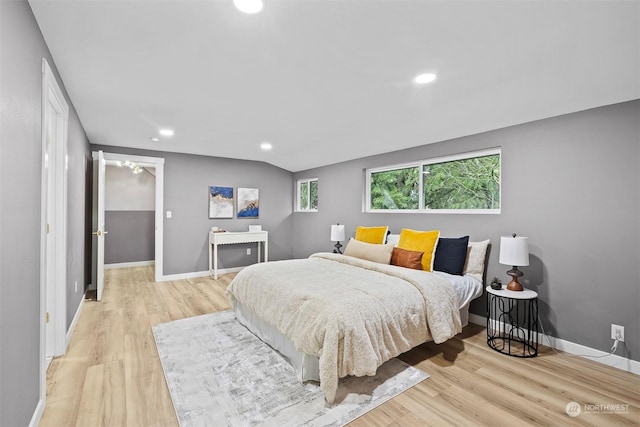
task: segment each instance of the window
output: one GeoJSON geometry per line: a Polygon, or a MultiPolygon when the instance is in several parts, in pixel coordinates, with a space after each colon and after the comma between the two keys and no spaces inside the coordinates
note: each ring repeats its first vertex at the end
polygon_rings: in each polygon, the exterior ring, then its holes
{"type": "Polygon", "coordinates": [[[370,192],[371,208],[375,210],[412,210],[419,209],[419,196],[420,192],[419,188],[420,168],[416,166],[402,168],[376,171],[370,173],[370,192]]]}
{"type": "Polygon", "coordinates": [[[366,212],[431,212],[454,213],[500,213],[501,177],[501,149],[493,149],[483,151],[426,160],[414,163],[383,168],[370,169],[366,170],[366,212]]]}
{"type": "Polygon", "coordinates": [[[302,179],[297,181],[297,211],[308,211],[315,212],[318,208],[318,178],[312,178],[310,179],[302,179]]]}

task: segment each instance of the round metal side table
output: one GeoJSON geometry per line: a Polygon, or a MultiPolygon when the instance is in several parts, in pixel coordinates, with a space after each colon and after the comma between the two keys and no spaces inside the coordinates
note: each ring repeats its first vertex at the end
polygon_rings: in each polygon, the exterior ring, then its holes
{"type": "Polygon", "coordinates": [[[538,294],[534,291],[527,289],[520,291],[509,291],[504,288],[496,290],[487,285],[487,344],[493,349],[501,353],[517,357],[536,357],[538,352],[538,294]]]}

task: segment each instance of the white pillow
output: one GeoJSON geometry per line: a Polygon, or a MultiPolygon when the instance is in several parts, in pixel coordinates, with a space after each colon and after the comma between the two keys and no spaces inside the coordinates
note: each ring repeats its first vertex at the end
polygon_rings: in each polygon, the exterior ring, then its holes
{"type": "Polygon", "coordinates": [[[397,246],[400,238],[400,234],[388,234],[387,237],[386,243],[388,244],[392,244],[395,246],[397,246]]]}
{"type": "Polygon", "coordinates": [[[486,254],[490,239],[478,242],[468,242],[467,257],[463,272],[464,275],[468,274],[475,278],[482,283],[483,283],[486,254]]]}
{"type": "Polygon", "coordinates": [[[374,244],[358,241],[351,237],[345,249],[344,255],[358,258],[389,265],[394,246],[391,244],[374,244]]]}

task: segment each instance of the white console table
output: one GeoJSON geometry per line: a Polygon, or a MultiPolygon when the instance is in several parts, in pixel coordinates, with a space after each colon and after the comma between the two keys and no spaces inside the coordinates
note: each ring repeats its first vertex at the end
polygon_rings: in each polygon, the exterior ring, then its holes
{"type": "Polygon", "coordinates": [[[258,243],[258,262],[261,262],[261,247],[264,242],[264,262],[268,261],[268,231],[259,231],[255,232],[209,232],[209,273],[213,275],[214,279],[218,278],[217,268],[218,260],[218,245],[250,243],[258,243]]]}

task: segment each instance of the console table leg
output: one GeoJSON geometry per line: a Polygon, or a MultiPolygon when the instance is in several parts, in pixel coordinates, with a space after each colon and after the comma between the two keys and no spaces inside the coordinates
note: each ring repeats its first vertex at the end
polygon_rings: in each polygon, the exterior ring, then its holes
{"type": "Polygon", "coordinates": [[[217,245],[214,244],[214,252],[213,256],[214,270],[214,280],[216,280],[218,279],[217,268],[217,264],[218,264],[217,260],[218,254],[218,250],[217,245]]]}
{"type": "Polygon", "coordinates": [[[210,277],[213,273],[212,270],[212,245],[213,244],[209,243],[208,252],[208,261],[209,273],[210,277]]]}

